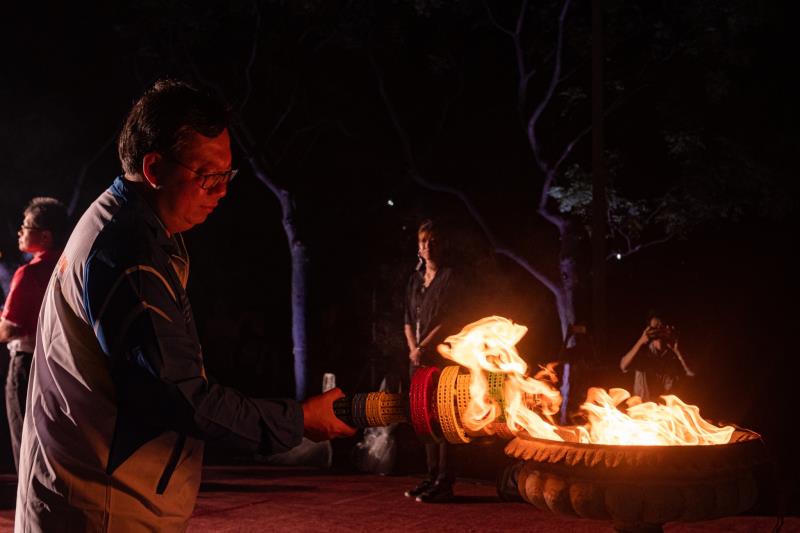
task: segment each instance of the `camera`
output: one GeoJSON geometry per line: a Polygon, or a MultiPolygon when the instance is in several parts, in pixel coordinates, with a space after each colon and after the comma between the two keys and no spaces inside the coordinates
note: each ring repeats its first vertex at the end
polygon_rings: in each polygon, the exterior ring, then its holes
{"type": "Polygon", "coordinates": [[[658,339],[662,340],[668,344],[672,344],[678,339],[678,333],[676,328],[671,325],[662,325],[664,326],[650,327],[647,332],[648,339],[651,341],[658,339]]]}

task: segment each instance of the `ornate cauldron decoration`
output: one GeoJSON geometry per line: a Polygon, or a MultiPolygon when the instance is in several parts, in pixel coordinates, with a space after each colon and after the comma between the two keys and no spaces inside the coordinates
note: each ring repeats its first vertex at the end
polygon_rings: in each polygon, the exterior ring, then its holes
{"type": "Polygon", "coordinates": [[[696,446],[629,446],[586,444],[517,437],[506,446],[506,454],[524,461],[517,478],[518,490],[523,499],[541,509],[564,515],[599,520],[612,520],[617,531],[660,531],[665,522],[706,520],[740,513],[752,507],[758,497],[754,470],[766,461],[765,448],[759,435],[747,430],[737,429],[727,444],[696,446]]]}

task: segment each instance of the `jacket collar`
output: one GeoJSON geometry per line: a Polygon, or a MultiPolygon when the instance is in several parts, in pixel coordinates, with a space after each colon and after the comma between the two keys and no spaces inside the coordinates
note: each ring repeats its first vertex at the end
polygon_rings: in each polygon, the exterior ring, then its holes
{"type": "Polygon", "coordinates": [[[114,181],[109,190],[115,196],[119,198],[129,206],[136,214],[140,216],[147,226],[151,230],[156,242],[169,256],[182,285],[185,287],[188,279],[189,258],[181,233],[168,235],[165,226],[158,216],[141,194],[132,187],[130,182],[120,175],[114,181]]]}

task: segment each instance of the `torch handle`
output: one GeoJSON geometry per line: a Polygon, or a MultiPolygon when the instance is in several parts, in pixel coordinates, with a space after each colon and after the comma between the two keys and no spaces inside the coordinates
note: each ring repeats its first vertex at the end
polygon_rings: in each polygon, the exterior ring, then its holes
{"type": "Polygon", "coordinates": [[[361,393],[335,400],[333,404],[334,414],[342,421],[354,427],[370,427],[385,426],[396,423],[408,422],[407,407],[408,399],[402,394],[379,392],[361,393]]]}

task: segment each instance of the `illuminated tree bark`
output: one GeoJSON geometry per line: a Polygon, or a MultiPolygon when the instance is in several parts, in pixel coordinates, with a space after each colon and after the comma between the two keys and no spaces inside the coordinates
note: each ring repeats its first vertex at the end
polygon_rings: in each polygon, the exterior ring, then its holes
{"type": "MultiPolygon", "coordinates": [[[[291,263],[290,298],[292,329],[292,350],[295,396],[296,400],[305,400],[307,392],[309,350],[308,339],[308,296],[307,273],[309,258],[306,244],[300,235],[297,223],[295,198],[292,192],[278,185],[271,175],[258,147],[266,144],[263,140],[260,144],[247,127],[241,116],[244,109],[253,93],[252,74],[256,61],[261,30],[261,15],[258,5],[254,2],[252,9],[253,30],[248,59],[243,72],[244,84],[244,94],[237,107],[239,115],[235,117],[231,130],[232,137],[242,150],[255,176],[273,193],[281,208],[281,221],[287,240],[291,263]]],[[[204,77],[194,62],[189,58],[195,76],[203,83],[224,97],[224,92],[218,84],[204,77]]],[[[279,128],[292,109],[292,103],[288,104],[272,129],[272,134],[279,128]]]]}
{"type": "Polygon", "coordinates": [[[283,226],[291,258],[291,301],[292,323],[293,360],[295,387],[295,395],[298,400],[305,399],[307,392],[307,368],[308,364],[307,319],[308,314],[307,277],[308,254],[306,245],[300,237],[295,220],[295,203],[292,193],[278,186],[269,176],[264,164],[254,152],[252,138],[243,124],[239,123],[233,129],[234,138],[245,153],[254,175],[274,194],[281,208],[283,226]]]}

